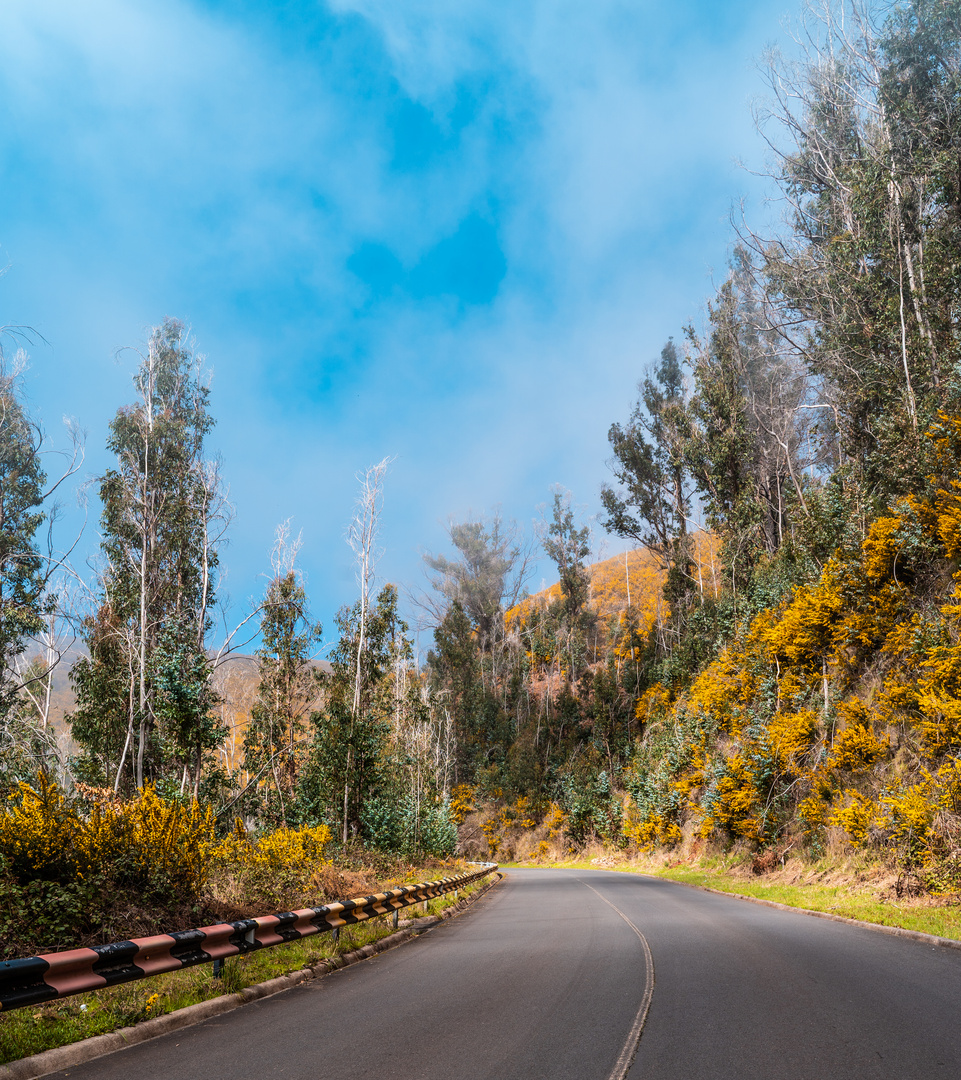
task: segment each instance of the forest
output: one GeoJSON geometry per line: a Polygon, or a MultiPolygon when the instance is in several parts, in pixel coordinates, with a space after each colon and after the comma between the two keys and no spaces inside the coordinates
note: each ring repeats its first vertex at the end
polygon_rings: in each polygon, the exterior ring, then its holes
{"type": "MultiPolygon", "coordinates": [[[[557,489],[534,538],[496,512],[449,524],[449,553],[425,556],[428,590],[377,582],[374,558],[388,462],[366,471],[348,536],[357,562],[358,598],[337,614],[333,650],[319,662],[320,635],[297,564],[297,540],[280,527],[261,604],[247,619],[257,634],[256,671],[239,723],[224,679],[237,643],[213,640],[220,554],[229,523],[220,470],[204,449],[215,420],[202,366],[182,324],[166,319],[144,345],[130,403],[118,409],[106,439],[116,464],[98,479],[101,548],[98,576],[79,603],[68,555],[52,544],[52,491],[63,477],[47,475],[43,435],[22,401],[16,329],[8,331],[0,388],[0,795],[0,892],[82,898],[99,851],[115,850],[159,820],[210,845],[270,842],[342,853],[362,851],[556,860],[588,844],[690,857],[737,849],[762,872],[789,854],[809,861],[856,850],[896,868],[905,889],[950,895],[961,883],[961,0],[911,0],[882,7],[853,0],[811,14],[798,41],[766,58],[767,103],[757,113],[782,217],[762,231],[736,219],[730,264],[699,325],[664,329],[664,345],[609,428],[611,482],[592,495],[603,527],[632,551],[592,566],[589,528],[569,492],[557,489]],[[83,645],[70,670],[69,753],[50,718],[58,626],[70,624],[83,645]],[[526,590],[535,544],[556,568],[556,586],[532,597],[526,590]],[[413,619],[433,632],[427,658],[414,654],[413,619]]],[[[153,871],[132,855],[110,880],[143,890],[153,871]]]]}

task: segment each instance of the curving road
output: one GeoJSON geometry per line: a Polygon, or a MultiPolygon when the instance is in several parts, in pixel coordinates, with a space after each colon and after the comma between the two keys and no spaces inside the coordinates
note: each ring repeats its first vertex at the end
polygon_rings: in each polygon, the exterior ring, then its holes
{"type": "Polygon", "coordinates": [[[920,1080],[961,1077],[961,952],[696,891],[661,880],[605,871],[516,870],[465,913],[399,949],[197,1025],[54,1075],[72,1080],[146,1080],[317,1080],[391,1076],[403,1080],[449,1080],[453,1077],[544,1080],[655,1080],[920,1080]]]}

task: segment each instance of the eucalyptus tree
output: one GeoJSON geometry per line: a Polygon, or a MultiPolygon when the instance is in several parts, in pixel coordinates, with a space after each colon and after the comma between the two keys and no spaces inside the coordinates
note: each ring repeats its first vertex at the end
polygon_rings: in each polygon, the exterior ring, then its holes
{"type": "Polygon", "coordinates": [[[428,669],[439,707],[443,709],[452,726],[454,739],[454,783],[471,782],[478,768],[487,764],[494,740],[490,738],[490,718],[497,715],[496,705],[486,687],[482,674],[482,661],[473,622],[458,599],[454,599],[440,624],[434,631],[434,646],[428,654],[428,669]]]}
{"type": "Polygon", "coordinates": [[[14,668],[14,661],[21,654],[28,639],[42,630],[46,577],[43,559],[35,537],[45,517],[43,507],[46,478],[40,459],[41,436],[38,426],[32,422],[24,409],[15,373],[7,373],[0,351],[0,722],[15,704],[20,683],[14,668]]]}
{"type": "Polygon", "coordinates": [[[614,422],[607,435],[614,454],[609,464],[617,482],[617,489],[603,484],[600,497],[607,516],[603,523],[606,530],[652,551],[668,574],[667,596],[675,604],[692,589],[696,576],[689,534],[693,505],[693,485],[687,458],[691,419],[681,359],[673,339],[669,339],[661,351],[660,360],[638,385],[638,397],[626,426],[614,422]]]}
{"type": "Polygon", "coordinates": [[[210,665],[205,646],[215,595],[217,548],[225,512],[216,466],[204,457],[204,439],[215,423],[208,412],[209,386],[183,323],[168,318],[152,332],[134,378],[137,402],[119,410],[110,425],[108,444],[117,464],[100,478],[102,566],[97,607],[83,627],[90,655],[77,663],[71,673],[77,698],[72,730],[83,752],[106,767],[100,778],[117,789],[141,788],[148,779],[199,793],[206,753],[219,743],[222,731],[212,712],[216,697],[210,685],[210,665]]]}
{"type": "Polygon", "coordinates": [[[607,515],[604,525],[607,530],[653,551],[669,564],[677,542],[687,534],[690,509],[690,484],[684,458],[684,439],[687,419],[682,367],[674,341],[670,338],[662,350],[659,363],[638,385],[638,397],[627,424],[613,423],[607,435],[614,454],[610,465],[619,486],[617,491],[606,484],[602,486],[601,499],[607,515]]]}
{"type": "Polygon", "coordinates": [[[554,491],[550,520],[544,520],[541,541],[545,552],[554,563],[557,569],[562,597],[562,611],[569,623],[573,625],[589,599],[590,589],[590,576],[584,561],[590,553],[590,530],[588,525],[578,526],[570,492],[554,491]]]}
{"type": "Polygon", "coordinates": [[[83,463],[82,437],[74,421],[67,421],[72,450],[50,451],[40,424],[31,417],[25,405],[21,378],[28,361],[22,345],[34,335],[28,328],[0,327],[0,751],[7,780],[29,777],[53,762],[62,778],[65,767],[64,751],[49,724],[52,671],[62,656],[63,594],[68,591],[69,553],[55,547],[55,526],[59,509],[54,493],[83,463]],[[50,479],[40,460],[49,455],[66,459],[50,479]],[[4,337],[16,345],[12,357],[4,354],[4,337]]]}
{"type": "Polygon", "coordinates": [[[771,327],[774,313],[757,280],[758,270],[746,248],[736,247],[730,272],[708,309],[707,331],[703,338],[691,331],[694,389],[688,408],[689,420],[684,453],[708,525],[722,541],[724,562],[735,590],[749,581],[757,563],[773,556],[791,535],[797,522],[808,514],[806,469],[811,465],[812,413],[807,407],[810,397],[810,383],[799,357],[771,327]]]}
{"type": "Polygon", "coordinates": [[[412,660],[412,648],[404,620],[399,616],[397,588],[388,584],[364,606],[360,600],[340,610],[335,619],[340,635],[330,657],[330,670],[320,678],[322,706],[312,714],[313,738],[299,783],[299,813],[304,818],[340,824],[342,844],[361,832],[365,805],[389,780],[389,752],[392,720],[396,703],[396,669],[412,660]]]}
{"type": "Polygon", "coordinates": [[[525,541],[516,522],[504,520],[499,512],[448,524],[448,537],[457,554],[455,558],[427,553],[423,558],[430,573],[429,580],[437,598],[424,597],[420,605],[427,609],[435,626],[441,624],[451,604],[458,603],[477,632],[481,651],[489,649],[498,637],[504,612],[518,602],[530,575],[531,548],[525,541]]]}
{"type": "Polygon", "coordinates": [[[244,741],[244,766],[258,794],[257,814],[267,822],[287,825],[292,819],[292,803],[296,796],[300,759],[307,750],[301,738],[306,731],[309,713],[318,693],[318,677],[312,660],[323,629],[310,616],[304,584],[294,565],[300,541],[290,541],[289,524],[279,526],[271,559],[272,573],[262,604],[260,626],[261,644],[256,653],[259,667],[259,686],[244,741]]]}
{"type": "Polygon", "coordinates": [[[892,5],[847,0],[821,6],[807,22],[796,61],[773,56],[769,70],[772,104],[760,118],[774,155],[774,174],[788,210],[787,231],[771,242],[752,238],[765,263],[765,276],[780,300],[778,331],[798,349],[815,381],[823,411],[822,440],[839,445],[851,505],[863,520],[887,501],[923,486],[929,469],[927,427],[958,395],[957,368],[961,353],[956,301],[961,281],[956,251],[961,238],[961,189],[956,166],[961,147],[961,10],[956,0],[910,0],[892,5]]]}
{"type": "Polygon", "coordinates": [[[585,562],[590,552],[590,530],[588,525],[579,525],[571,494],[558,487],[554,492],[550,518],[543,518],[540,527],[542,549],[555,565],[559,579],[560,599],[544,610],[529,612],[524,633],[531,641],[532,661],[542,650],[533,646],[532,634],[554,643],[544,650],[549,666],[544,669],[547,681],[544,699],[548,715],[553,707],[556,686],[560,687],[561,695],[570,697],[570,684],[576,683],[584,671],[589,660],[589,642],[595,640],[596,614],[589,603],[591,581],[590,572],[585,562]]]}

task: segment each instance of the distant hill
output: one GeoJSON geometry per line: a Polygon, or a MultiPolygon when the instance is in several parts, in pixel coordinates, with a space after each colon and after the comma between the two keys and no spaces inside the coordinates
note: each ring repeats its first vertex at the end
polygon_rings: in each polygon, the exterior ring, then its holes
{"type": "MultiPolygon", "coordinates": [[[[223,748],[224,763],[230,772],[242,767],[244,734],[250,720],[250,711],[256,699],[259,685],[259,667],[257,658],[253,655],[234,653],[223,660],[213,672],[213,687],[222,700],[217,707],[217,711],[228,732],[223,748]]],[[[78,748],[71,738],[66,718],[76,707],[76,698],[69,679],[69,672],[73,665],[85,652],[83,646],[75,643],[65,650],[60,660],[53,669],[50,708],[48,722],[56,733],[63,752],[68,756],[75,754],[78,748]]],[[[327,661],[316,661],[314,666],[321,671],[328,671],[332,668],[327,661]]],[[[320,697],[311,703],[311,708],[320,707],[320,697]]]]}
{"type": "MultiPolygon", "coordinates": [[[[587,567],[591,578],[589,601],[602,620],[618,615],[631,606],[637,614],[642,632],[646,633],[653,627],[659,615],[666,615],[666,603],[662,595],[666,574],[655,555],[645,548],[639,548],[593,564],[587,567]]],[[[720,570],[717,539],[707,532],[700,531],[694,535],[694,547],[700,586],[707,594],[716,595],[719,585],[717,575],[720,570]]],[[[560,585],[556,583],[522,601],[507,612],[508,625],[523,618],[528,611],[551,604],[561,598],[560,585]]]]}
{"type": "MultiPolygon", "coordinates": [[[[213,684],[222,700],[218,707],[218,712],[227,729],[227,735],[222,750],[225,766],[230,773],[239,772],[243,767],[243,745],[245,733],[250,721],[250,712],[256,700],[260,681],[258,659],[254,656],[236,654],[225,661],[215,670],[213,684]]],[[[330,672],[332,666],[326,661],[315,661],[314,666],[318,671],[330,672]]],[[[308,712],[321,706],[320,694],[311,702],[308,712]]]]}

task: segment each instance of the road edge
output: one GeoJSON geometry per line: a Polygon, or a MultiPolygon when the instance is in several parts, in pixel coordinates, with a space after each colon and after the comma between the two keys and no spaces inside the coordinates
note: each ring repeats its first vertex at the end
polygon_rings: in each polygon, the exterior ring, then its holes
{"type": "Polygon", "coordinates": [[[236,993],[213,998],[140,1023],[45,1051],[0,1066],[0,1080],[37,1080],[54,1072],[74,1067],[125,1048],[202,1022],[211,1017],[219,1015],[359,962],[404,943],[464,911],[505,877],[503,871],[495,871],[492,880],[483,883],[477,890],[437,915],[409,920],[397,932],[344,955],[246,988],[236,993]]]}

